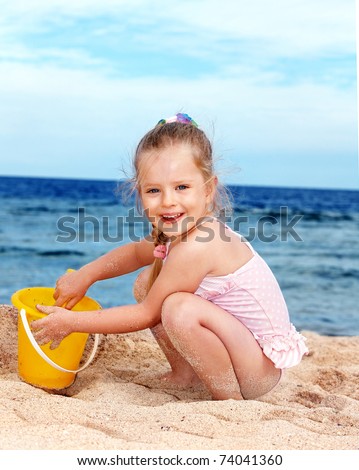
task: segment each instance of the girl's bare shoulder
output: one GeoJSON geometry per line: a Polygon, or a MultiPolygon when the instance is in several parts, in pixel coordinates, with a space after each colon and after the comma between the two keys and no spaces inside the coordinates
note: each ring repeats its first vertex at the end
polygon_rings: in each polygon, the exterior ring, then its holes
{"type": "Polygon", "coordinates": [[[225,275],[234,272],[247,262],[253,257],[253,252],[240,236],[221,222],[216,219],[212,219],[205,222],[196,228],[196,233],[192,234],[193,243],[196,248],[211,260],[211,264],[208,275],[217,276],[225,275]]]}

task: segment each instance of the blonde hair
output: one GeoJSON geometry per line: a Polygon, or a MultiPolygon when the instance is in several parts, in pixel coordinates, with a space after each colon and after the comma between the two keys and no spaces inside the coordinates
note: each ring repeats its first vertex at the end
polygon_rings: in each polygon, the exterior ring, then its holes
{"type": "MultiPolygon", "coordinates": [[[[143,156],[146,155],[150,159],[155,150],[161,150],[169,146],[180,144],[188,145],[191,147],[195,164],[202,174],[205,184],[213,183],[212,207],[208,210],[215,215],[219,215],[223,211],[231,211],[230,196],[226,188],[221,183],[214,184],[216,177],[214,170],[212,146],[208,138],[204,132],[196,126],[189,123],[172,122],[168,123],[160,123],[143,136],[136,149],[133,163],[134,169],[134,176],[132,180],[133,189],[137,191],[137,206],[140,211],[140,203],[141,183],[144,177],[144,173],[143,156]]],[[[147,289],[148,292],[161,271],[163,263],[162,258],[155,258],[149,278],[147,289]]],[[[169,239],[163,232],[154,227],[151,234],[155,247],[159,245],[165,245],[169,239]]]]}

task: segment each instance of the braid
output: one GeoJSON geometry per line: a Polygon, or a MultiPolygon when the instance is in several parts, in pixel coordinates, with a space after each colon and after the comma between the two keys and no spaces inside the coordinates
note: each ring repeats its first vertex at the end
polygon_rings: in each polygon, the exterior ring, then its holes
{"type": "MultiPolygon", "coordinates": [[[[154,263],[153,261],[152,267],[147,286],[147,294],[158,276],[162,268],[163,264],[163,260],[160,258],[155,258],[154,263]]],[[[170,237],[167,236],[156,227],[153,227],[151,234],[155,247],[161,245],[165,246],[170,237]]]]}
{"type": "Polygon", "coordinates": [[[156,227],[153,227],[153,229],[151,233],[152,238],[154,242],[155,247],[159,245],[165,245],[169,239],[169,237],[167,236],[156,227]]]}

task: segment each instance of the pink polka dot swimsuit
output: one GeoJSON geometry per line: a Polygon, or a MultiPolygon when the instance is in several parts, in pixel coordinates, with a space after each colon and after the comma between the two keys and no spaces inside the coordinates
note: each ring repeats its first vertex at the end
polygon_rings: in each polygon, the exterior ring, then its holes
{"type": "Polygon", "coordinates": [[[246,243],[254,255],[247,263],[231,274],[220,276],[208,276],[203,279],[195,294],[212,302],[233,315],[249,329],[268,358],[272,360],[276,368],[283,369],[297,365],[308,351],[305,343],[305,339],[290,322],[287,306],[277,281],[269,267],[266,263],[247,241],[246,243]]]}

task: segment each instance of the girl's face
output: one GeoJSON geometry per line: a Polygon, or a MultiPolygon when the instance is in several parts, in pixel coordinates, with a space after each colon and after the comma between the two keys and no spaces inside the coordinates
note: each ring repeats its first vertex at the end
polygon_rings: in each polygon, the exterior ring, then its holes
{"type": "Polygon", "coordinates": [[[140,194],[143,207],[150,222],[169,237],[177,237],[189,231],[201,217],[208,215],[208,208],[212,200],[212,184],[206,184],[202,174],[195,164],[190,146],[183,144],[176,144],[155,152],[157,153],[142,155],[141,170],[143,175],[140,188],[140,194]]]}

